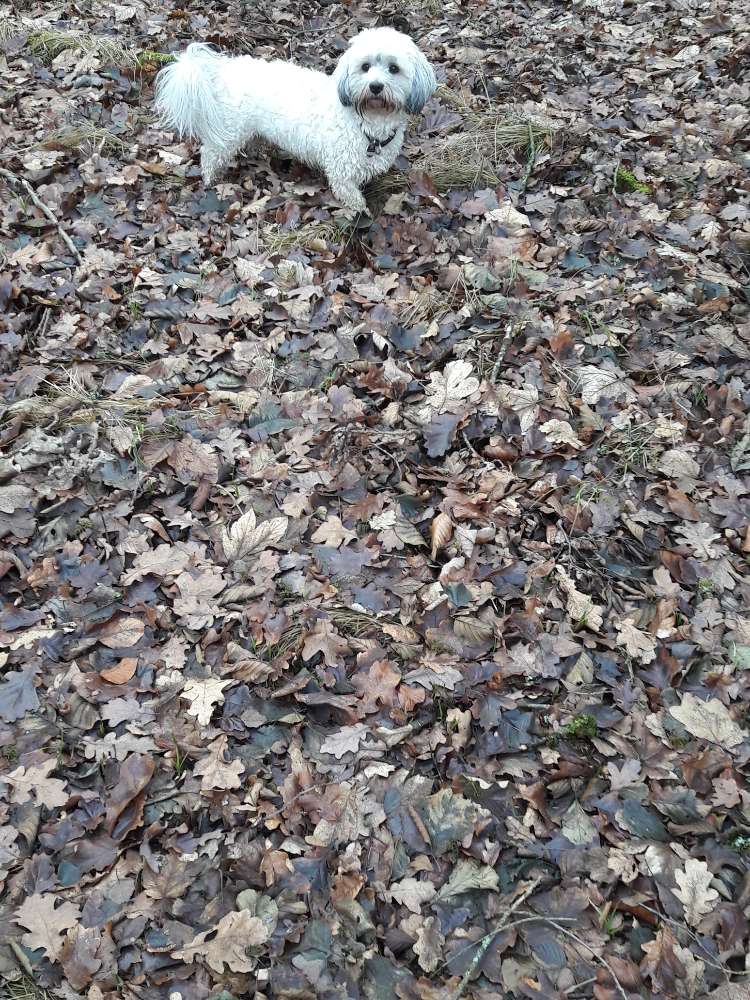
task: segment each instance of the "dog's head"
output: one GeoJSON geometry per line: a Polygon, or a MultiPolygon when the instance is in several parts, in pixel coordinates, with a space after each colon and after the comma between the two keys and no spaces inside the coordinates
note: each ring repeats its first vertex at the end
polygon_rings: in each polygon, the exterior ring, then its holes
{"type": "Polygon", "coordinates": [[[414,113],[419,112],[436,88],[436,78],[431,66],[410,38],[392,28],[366,29],[355,37],[338,63],[334,75],[340,101],[345,106],[351,106],[363,117],[385,117],[400,112],[414,113]]]}

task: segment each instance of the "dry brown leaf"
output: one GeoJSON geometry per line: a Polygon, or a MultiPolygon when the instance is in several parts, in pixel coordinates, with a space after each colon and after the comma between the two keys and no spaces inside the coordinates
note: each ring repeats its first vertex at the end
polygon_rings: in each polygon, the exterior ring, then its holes
{"type": "Polygon", "coordinates": [[[24,803],[33,797],[37,805],[44,805],[50,809],[62,807],[67,803],[69,796],[66,790],[66,785],[64,781],[48,777],[58,766],[57,760],[53,758],[38,765],[33,765],[27,768],[20,766],[1,779],[12,787],[11,801],[17,803],[24,803]]]}
{"type": "Polygon", "coordinates": [[[744,742],[746,734],[733,720],[727,708],[717,699],[703,700],[690,693],[685,693],[679,705],[670,706],[669,713],[682,724],[691,735],[708,741],[730,750],[744,742]]]}
{"type": "Polygon", "coordinates": [[[124,684],[132,678],[136,670],[138,662],[137,658],[125,658],[113,667],[100,671],[100,676],[109,683],[117,685],[124,684]]]}
{"type": "Polygon", "coordinates": [[[77,924],[82,912],[73,904],[62,900],[50,893],[41,894],[37,892],[29,895],[15,912],[15,922],[28,929],[22,938],[22,943],[31,950],[42,949],[51,961],[55,961],[62,951],[64,940],[63,933],[77,924]]]}
{"type": "Polygon", "coordinates": [[[679,887],[673,891],[683,904],[686,922],[695,928],[699,925],[703,917],[714,910],[716,901],[719,897],[717,890],[711,888],[710,884],[714,877],[705,861],[690,857],[685,863],[684,869],[675,870],[675,879],[679,887]]]}
{"type": "Polygon", "coordinates": [[[264,944],[270,936],[268,927],[260,917],[253,916],[246,910],[226,914],[213,929],[199,933],[181,949],[172,953],[173,958],[186,962],[191,962],[200,957],[216,972],[222,974],[226,965],[232,972],[241,973],[251,972],[256,964],[256,959],[247,953],[249,949],[256,948],[264,944]]]}
{"type": "Polygon", "coordinates": [[[223,690],[231,684],[232,680],[220,680],[216,678],[208,678],[204,679],[191,679],[186,683],[181,696],[190,702],[190,706],[187,710],[188,715],[195,716],[200,726],[209,726],[215,706],[224,703],[223,690]]]}
{"type": "Polygon", "coordinates": [[[452,537],[453,529],[452,522],[449,516],[443,512],[439,512],[432,521],[430,529],[430,536],[432,545],[431,552],[431,557],[434,561],[438,551],[446,546],[452,537]]]}
{"type": "Polygon", "coordinates": [[[134,617],[126,617],[115,619],[106,624],[99,634],[99,641],[110,649],[127,648],[136,645],[143,637],[145,630],[143,621],[134,617]]]}
{"type": "Polygon", "coordinates": [[[228,762],[224,762],[224,755],[227,748],[228,738],[223,734],[209,746],[207,755],[195,764],[193,774],[201,778],[201,791],[237,789],[242,783],[240,776],[245,768],[241,759],[234,759],[228,762]]]}

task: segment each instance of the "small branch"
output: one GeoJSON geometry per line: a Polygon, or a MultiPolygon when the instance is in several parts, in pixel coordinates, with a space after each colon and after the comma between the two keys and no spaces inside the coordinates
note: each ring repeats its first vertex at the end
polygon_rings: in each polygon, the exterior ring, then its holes
{"type": "Polygon", "coordinates": [[[32,187],[29,182],[10,171],[0,168],[0,177],[3,177],[12,184],[20,185],[26,192],[34,204],[57,229],[60,236],[63,240],[78,264],[82,263],[81,255],[55,215],[49,207],[41,200],[32,187]]]}
{"type": "Polygon", "coordinates": [[[527,185],[534,167],[537,152],[533,127],[531,122],[528,122],[528,147],[529,151],[526,165],[522,174],[520,186],[521,193],[525,193],[527,185]]]}
{"type": "Polygon", "coordinates": [[[509,922],[511,916],[536,889],[544,877],[540,876],[531,882],[513,902],[506,913],[501,919],[498,925],[488,934],[480,940],[477,950],[455,991],[451,995],[450,1000],[459,1000],[464,990],[492,943],[500,932],[510,926],[509,922]]]}
{"type": "Polygon", "coordinates": [[[546,917],[546,922],[564,935],[568,937],[591,953],[594,959],[604,967],[611,977],[618,992],[624,1000],[629,1000],[628,995],[616,975],[610,964],[589,945],[575,934],[554,920],[546,917]]]}

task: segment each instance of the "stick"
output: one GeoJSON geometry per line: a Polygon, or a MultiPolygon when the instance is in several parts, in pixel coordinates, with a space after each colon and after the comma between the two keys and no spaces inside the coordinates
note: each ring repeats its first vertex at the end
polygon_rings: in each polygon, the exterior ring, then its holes
{"type": "Polygon", "coordinates": [[[61,223],[57,219],[52,211],[38,196],[32,187],[29,182],[8,170],[0,168],[0,176],[4,178],[11,183],[21,185],[34,204],[57,229],[59,234],[63,240],[78,264],[82,264],[82,259],[80,254],[71,239],[62,227],[61,223]]]}
{"type": "Polygon", "coordinates": [[[480,941],[479,946],[469,966],[465,972],[455,991],[451,995],[450,1000],[459,1000],[464,990],[476,969],[483,959],[490,946],[500,932],[508,926],[510,917],[536,889],[544,877],[540,876],[531,882],[523,892],[513,902],[496,927],[480,941]]]}
{"type": "Polygon", "coordinates": [[[547,923],[566,936],[570,938],[590,952],[594,959],[602,965],[607,971],[611,977],[618,992],[624,1000],[629,1000],[628,995],[607,960],[601,956],[589,945],[579,937],[569,930],[550,918],[546,918],[547,923]]]}

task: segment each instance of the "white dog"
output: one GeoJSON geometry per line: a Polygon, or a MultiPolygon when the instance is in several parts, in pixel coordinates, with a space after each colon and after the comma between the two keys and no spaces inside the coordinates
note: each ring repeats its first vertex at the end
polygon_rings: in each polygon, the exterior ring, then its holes
{"type": "Polygon", "coordinates": [[[435,90],[436,80],[431,66],[409,37],[391,28],[367,29],[354,38],[331,76],[284,61],[268,62],[248,56],[230,57],[217,53],[206,44],[192,43],[178,59],[160,72],[156,86],[157,107],[165,126],[184,136],[200,139],[203,180],[207,185],[247,142],[257,136],[326,174],[334,196],[350,211],[365,212],[367,206],[360,187],[389,169],[400,152],[409,115],[418,112],[435,90]]]}

